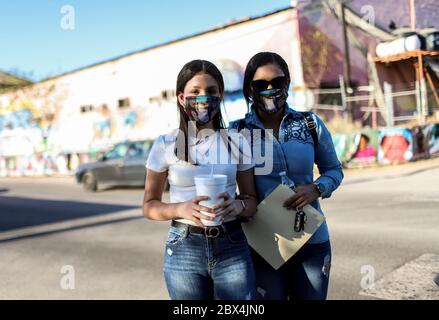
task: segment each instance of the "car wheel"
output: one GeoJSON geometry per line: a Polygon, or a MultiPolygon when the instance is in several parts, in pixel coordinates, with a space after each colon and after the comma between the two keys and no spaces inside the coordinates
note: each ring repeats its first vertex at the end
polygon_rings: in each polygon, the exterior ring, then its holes
{"type": "Polygon", "coordinates": [[[91,171],[87,171],[84,175],[82,180],[84,189],[87,191],[93,192],[97,191],[97,180],[95,175],[91,171]]]}

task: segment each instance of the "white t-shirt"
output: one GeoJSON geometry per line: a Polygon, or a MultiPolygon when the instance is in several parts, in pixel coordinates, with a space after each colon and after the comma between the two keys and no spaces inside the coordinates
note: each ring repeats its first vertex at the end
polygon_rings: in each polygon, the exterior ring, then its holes
{"type": "MultiPolygon", "coordinates": [[[[213,174],[223,174],[227,176],[227,181],[226,190],[233,199],[237,190],[236,177],[237,171],[244,171],[250,169],[255,166],[251,153],[250,146],[244,136],[238,133],[232,133],[234,143],[232,148],[232,152],[230,152],[220,135],[218,131],[211,135],[200,139],[193,144],[189,143],[189,149],[196,165],[191,164],[180,159],[176,156],[174,150],[176,144],[178,129],[167,134],[159,136],[154,143],[149,154],[146,164],[146,168],[158,172],[163,172],[168,171],[168,180],[170,187],[170,202],[175,203],[184,202],[190,200],[196,195],[196,191],[194,181],[195,176],[201,174],[210,174],[213,169],[213,174]]],[[[192,221],[181,219],[177,221],[194,225],[192,221]]],[[[226,217],[225,222],[236,219],[233,217],[226,217]]]]}

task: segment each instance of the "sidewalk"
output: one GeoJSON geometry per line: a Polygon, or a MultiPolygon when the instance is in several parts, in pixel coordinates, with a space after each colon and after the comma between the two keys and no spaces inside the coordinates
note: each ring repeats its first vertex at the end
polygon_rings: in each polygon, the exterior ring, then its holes
{"type": "MultiPolygon", "coordinates": [[[[439,168],[439,157],[416,161],[392,165],[379,165],[370,167],[358,168],[343,168],[344,178],[344,183],[348,182],[350,183],[365,180],[363,179],[369,180],[374,177],[388,178],[395,176],[401,176],[413,174],[435,168],[439,168]]],[[[74,173],[68,174],[57,174],[41,176],[27,176],[1,177],[1,179],[14,179],[19,180],[24,178],[29,179],[53,178],[57,180],[64,181],[70,180],[76,182],[74,173]]],[[[315,169],[315,177],[318,177],[318,171],[316,166],[315,169]]]]}
{"type": "Polygon", "coordinates": [[[394,165],[385,165],[373,167],[363,168],[344,169],[344,179],[343,184],[350,183],[355,183],[372,180],[378,178],[383,178],[383,179],[410,175],[425,171],[436,168],[439,168],[439,157],[422,160],[417,161],[394,165]]]}

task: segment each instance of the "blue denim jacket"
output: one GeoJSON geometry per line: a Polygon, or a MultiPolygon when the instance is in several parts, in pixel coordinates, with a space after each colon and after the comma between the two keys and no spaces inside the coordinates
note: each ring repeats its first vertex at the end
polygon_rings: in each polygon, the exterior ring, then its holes
{"type": "MultiPolygon", "coordinates": [[[[332,193],[340,184],[343,178],[343,173],[341,164],[337,157],[332,140],[331,135],[321,119],[313,113],[311,113],[317,125],[318,141],[316,152],[314,152],[314,145],[312,137],[308,129],[301,113],[292,109],[287,106],[279,130],[279,140],[273,138],[273,169],[270,174],[262,175],[255,175],[257,192],[260,200],[265,198],[283,181],[279,174],[283,171],[286,171],[286,176],[297,185],[309,184],[314,182],[313,171],[314,163],[317,165],[320,175],[316,182],[321,183],[325,186],[325,191],[322,195],[323,199],[330,197],[332,193]]],[[[229,129],[248,129],[251,133],[253,129],[265,129],[255,110],[252,108],[251,112],[247,113],[244,119],[234,121],[229,124],[229,129]]],[[[308,243],[321,243],[329,240],[329,234],[326,222],[325,221],[311,238],[308,243]]],[[[318,198],[310,204],[323,214],[318,198]]],[[[264,163],[257,163],[255,168],[264,166],[264,163]]],[[[264,138],[261,139],[262,143],[264,143],[264,138]]],[[[250,140],[253,145],[254,139],[250,140]]]]}

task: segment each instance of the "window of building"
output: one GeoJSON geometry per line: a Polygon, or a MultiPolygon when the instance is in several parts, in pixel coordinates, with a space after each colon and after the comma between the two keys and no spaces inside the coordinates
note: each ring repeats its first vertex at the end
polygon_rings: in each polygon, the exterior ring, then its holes
{"type": "Polygon", "coordinates": [[[130,107],[130,99],[128,98],[122,98],[124,99],[119,99],[118,102],[118,107],[121,108],[130,107]]]}
{"type": "Polygon", "coordinates": [[[176,90],[171,89],[169,90],[163,90],[161,93],[161,98],[164,100],[169,100],[175,97],[176,96],[175,91],[176,90]]]}
{"type": "Polygon", "coordinates": [[[92,105],[82,105],[80,108],[81,113],[83,113],[90,112],[94,110],[94,106],[92,105]]]}

